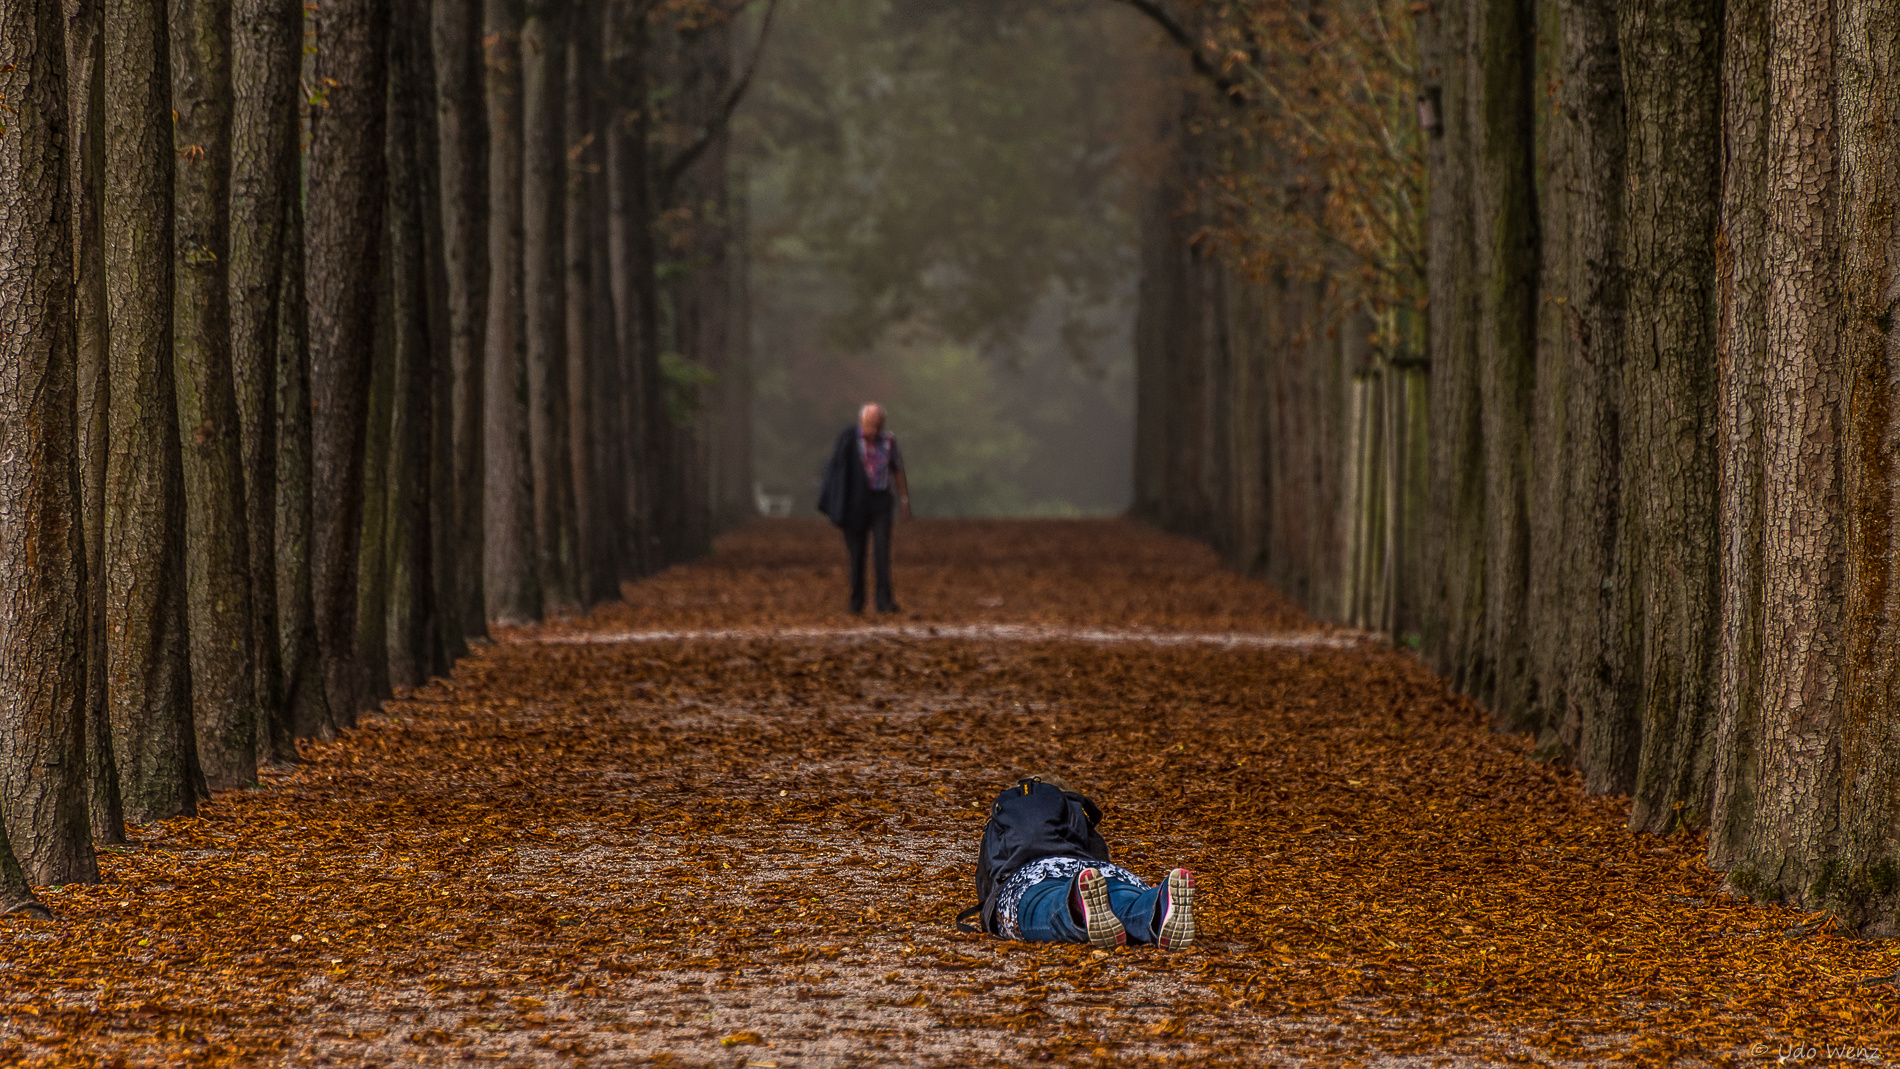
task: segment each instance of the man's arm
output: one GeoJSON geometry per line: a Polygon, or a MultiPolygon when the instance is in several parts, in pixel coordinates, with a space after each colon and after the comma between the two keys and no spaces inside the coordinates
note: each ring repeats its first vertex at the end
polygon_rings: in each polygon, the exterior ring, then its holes
{"type": "Polygon", "coordinates": [[[894,470],[893,476],[898,495],[899,506],[901,517],[907,520],[912,519],[906,475],[901,467],[894,470]]]}

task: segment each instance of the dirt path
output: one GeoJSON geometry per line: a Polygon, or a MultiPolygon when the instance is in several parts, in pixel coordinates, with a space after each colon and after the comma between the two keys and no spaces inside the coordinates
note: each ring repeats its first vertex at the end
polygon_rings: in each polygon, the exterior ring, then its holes
{"type": "Polygon", "coordinates": [[[856,622],[838,611],[842,577],[828,528],[786,521],[729,537],[713,559],[633,587],[629,604],[502,640],[256,790],[223,795],[198,818],[138,830],[136,848],[105,859],[106,883],[47,894],[62,923],[0,922],[0,1061],[90,1064],[875,1066],[1573,1062],[1768,1064],[1795,1043],[1900,1050],[1893,988],[1856,982],[1897,966],[1890,949],[1799,929],[1808,917],[1721,897],[1693,839],[1662,841],[1626,834],[1619,800],[1585,798],[1570,777],[1528,761],[1526,741],[1497,735],[1412,658],[1359,635],[1315,627],[1269,589],[1223,572],[1205,550],[1121,523],[919,524],[900,531],[899,618],[856,622]],[[1182,863],[1199,874],[1202,941],[1185,953],[1010,944],[955,933],[949,920],[971,897],[971,854],[988,798],[1020,774],[1059,770],[1102,801],[1117,860],[1148,876],[1182,863]]]}

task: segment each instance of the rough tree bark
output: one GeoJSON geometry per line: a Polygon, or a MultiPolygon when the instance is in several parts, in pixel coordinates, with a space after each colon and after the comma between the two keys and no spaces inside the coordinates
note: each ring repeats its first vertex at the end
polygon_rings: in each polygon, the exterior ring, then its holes
{"type": "Polygon", "coordinates": [[[1484,657],[1485,468],[1477,355],[1478,300],[1471,201],[1474,142],[1472,92],[1466,66],[1472,0],[1447,0],[1420,16],[1418,35],[1425,101],[1433,106],[1441,130],[1428,139],[1429,200],[1427,225],[1430,320],[1429,333],[1431,446],[1427,573],[1425,651],[1432,664],[1460,690],[1477,693],[1487,672],[1484,657]]]}
{"type": "Polygon", "coordinates": [[[276,584],[279,594],[278,643],[283,656],[284,685],[292,734],[296,738],[334,738],[337,728],[326,692],[315,615],[313,561],[314,522],[311,375],[304,282],[305,247],[301,198],[292,197],[286,209],[284,261],[277,336],[278,370],[278,457],[275,518],[277,537],[276,584]]]}
{"type": "Polygon", "coordinates": [[[234,94],[231,141],[230,260],[231,357],[240,425],[257,710],[256,749],[259,764],[296,759],[278,632],[277,411],[280,317],[293,313],[282,304],[290,201],[301,194],[299,71],[302,55],[303,7],[297,0],[233,0],[231,15],[231,80],[234,94]]]}
{"type": "Polygon", "coordinates": [[[483,97],[482,0],[431,0],[431,26],[436,87],[442,226],[447,287],[449,361],[453,376],[452,429],[455,545],[458,549],[452,569],[458,580],[454,605],[443,605],[444,619],[456,621],[462,636],[486,635],[486,614],[482,580],[485,459],[483,430],[485,337],[489,270],[488,248],[487,131],[483,97]]]}
{"type": "Polygon", "coordinates": [[[241,439],[232,369],[229,291],[229,205],[232,111],[230,53],[231,6],[228,0],[172,0],[171,23],[175,165],[174,345],[179,423],[184,439],[187,580],[194,715],[200,762],[210,790],[229,789],[255,780],[257,707],[249,553],[245,527],[241,439]]]}
{"type": "Polygon", "coordinates": [[[418,0],[400,0],[393,7],[390,41],[388,245],[392,399],[388,454],[386,519],[387,573],[386,661],[389,684],[412,687],[428,680],[436,643],[432,558],[431,502],[434,429],[434,348],[430,327],[421,148],[425,143],[424,115],[432,89],[422,5],[418,0]]]}
{"type": "Polygon", "coordinates": [[[564,218],[567,388],[567,419],[576,511],[575,571],[581,603],[587,606],[616,596],[618,579],[613,565],[620,544],[619,495],[607,491],[618,484],[607,477],[611,432],[601,421],[615,397],[610,388],[611,324],[604,273],[597,270],[598,253],[604,248],[597,222],[606,215],[605,147],[599,123],[601,55],[598,38],[588,31],[599,25],[601,3],[591,0],[576,6],[567,45],[565,125],[567,141],[564,218]]]}
{"type": "Polygon", "coordinates": [[[1638,528],[1640,564],[1630,587],[1640,625],[1641,741],[1629,826],[1663,834],[1683,820],[1702,825],[1708,805],[1716,611],[1715,478],[1713,439],[1715,389],[1714,242],[1720,199],[1720,0],[1680,3],[1628,0],[1619,9],[1619,38],[1626,86],[1628,195],[1622,234],[1629,303],[1624,339],[1626,350],[1624,485],[1629,496],[1628,520],[1638,528]]]}
{"type": "Polygon", "coordinates": [[[123,813],[112,746],[106,682],[105,481],[109,444],[109,340],[101,201],[104,181],[104,87],[102,6],[99,0],[65,0],[69,166],[73,244],[78,448],[87,624],[84,645],[86,672],[85,722],[81,728],[92,839],[96,845],[124,843],[123,813]]]}
{"type": "Polygon", "coordinates": [[[370,354],[374,332],[374,287],[383,235],[385,92],[388,8],[377,0],[335,0],[317,12],[316,83],[327,88],[323,106],[314,116],[308,167],[308,247],[306,251],[312,412],[312,495],[324,505],[315,512],[312,548],[313,601],[327,698],[337,726],[353,726],[359,706],[355,663],[357,568],[363,505],[363,467],[370,354]]]}
{"type": "Polygon", "coordinates": [[[102,206],[109,324],[110,442],[105,488],[106,542],[107,698],[125,817],[140,822],[192,813],[204,790],[193,737],[185,603],[183,481],[172,365],[173,165],[168,37],[163,5],[147,0],[104,0],[105,158],[102,206]]]}
{"type": "Polygon", "coordinates": [[[1535,366],[1538,252],[1532,104],[1532,28],[1521,0],[1471,0],[1466,65],[1471,127],[1474,268],[1478,282],[1476,351],[1484,484],[1483,669],[1470,689],[1506,727],[1522,730],[1531,711],[1526,588],[1529,560],[1528,487],[1535,366]]]}
{"type": "Polygon", "coordinates": [[[1725,16],[1723,58],[1723,121],[1724,158],[1720,227],[1716,245],[1720,311],[1718,342],[1718,462],[1721,527],[1721,635],[1718,654],[1715,732],[1716,769],[1709,844],[1710,865],[1730,869],[1748,855],[1748,830],[1757,801],[1756,747],[1760,729],[1764,655],[1764,616],[1765,459],[1768,278],[1766,254],[1768,187],[1770,0],[1729,0],[1725,16]]]}
{"type": "Polygon", "coordinates": [[[0,138],[0,375],[0,497],[0,659],[0,807],[10,848],[0,844],[0,912],[36,911],[27,885],[95,880],[82,735],[86,698],[84,568],[79,492],[71,188],[68,179],[64,14],[59,0],[38,0],[0,11],[0,97],[7,103],[7,124],[0,138]]]}
{"type": "Polygon", "coordinates": [[[392,287],[388,238],[385,233],[377,265],[375,319],[363,454],[362,513],[356,575],[355,656],[358,709],[377,708],[390,696],[387,580],[389,561],[388,533],[389,477],[394,380],[392,287]]]}
{"type": "Polygon", "coordinates": [[[644,104],[647,98],[648,19],[654,0],[609,0],[604,13],[605,77],[611,113],[607,114],[610,266],[617,344],[623,376],[621,426],[629,443],[626,485],[629,542],[623,563],[623,579],[633,579],[657,566],[659,533],[655,497],[664,490],[664,398],[659,381],[659,330],[649,153],[651,118],[644,104]]]}
{"type": "Polygon", "coordinates": [[[489,292],[484,381],[484,422],[485,448],[483,584],[488,618],[502,623],[525,624],[540,618],[542,603],[535,540],[531,456],[529,438],[523,266],[523,104],[519,14],[512,0],[484,0],[489,148],[489,292]]]}
{"type": "Polygon", "coordinates": [[[569,420],[565,219],[569,139],[565,128],[568,9],[560,0],[546,0],[530,8],[521,36],[523,154],[521,194],[525,345],[535,561],[543,611],[574,611],[580,603],[575,562],[578,537],[569,420]]]}

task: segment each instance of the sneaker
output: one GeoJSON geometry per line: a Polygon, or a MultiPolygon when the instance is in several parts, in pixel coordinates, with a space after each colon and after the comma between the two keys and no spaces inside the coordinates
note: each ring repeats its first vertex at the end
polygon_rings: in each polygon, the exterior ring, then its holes
{"type": "Polygon", "coordinates": [[[1161,920],[1157,930],[1157,943],[1163,949],[1180,949],[1191,945],[1195,935],[1193,908],[1194,881],[1191,872],[1183,867],[1171,871],[1167,877],[1165,899],[1162,906],[1161,920]]]}
{"type": "Polygon", "coordinates": [[[1107,878],[1096,868],[1087,868],[1077,875],[1075,885],[1076,894],[1081,903],[1083,921],[1090,943],[1101,950],[1126,945],[1127,936],[1123,924],[1110,907],[1107,878]]]}

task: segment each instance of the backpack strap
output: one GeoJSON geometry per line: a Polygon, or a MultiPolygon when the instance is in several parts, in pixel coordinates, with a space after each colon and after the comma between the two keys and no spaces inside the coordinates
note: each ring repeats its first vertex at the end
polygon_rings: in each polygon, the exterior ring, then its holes
{"type": "Polygon", "coordinates": [[[965,934],[982,934],[981,918],[982,906],[980,904],[964,910],[958,914],[955,920],[955,925],[958,931],[965,934]]]}

